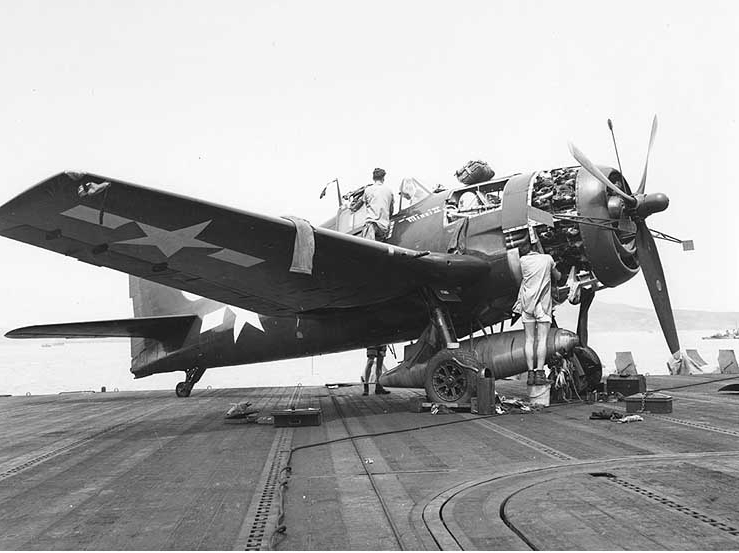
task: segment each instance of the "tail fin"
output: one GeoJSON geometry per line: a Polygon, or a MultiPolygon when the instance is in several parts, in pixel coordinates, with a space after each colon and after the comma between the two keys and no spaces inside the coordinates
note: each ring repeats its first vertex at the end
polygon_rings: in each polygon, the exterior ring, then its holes
{"type": "Polygon", "coordinates": [[[136,277],[129,276],[129,294],[133,304],[134,317],[165,316],[179,314],[191,314],[191,302],[187,300],[182,291],[136,277]]]}
{"type": "MultiPolygon", "coordinates": [[[[192,304],[181,291],[143,279],[129,276],[129,293],[132,303],[135,317],[169,316],[176,315],[188,315],[195,314],[192,304]]],[[[158,340],[147,338],[131,337],[131,373],[137,374],[139,370],[170,353],[177,348],[158,340]]]]}

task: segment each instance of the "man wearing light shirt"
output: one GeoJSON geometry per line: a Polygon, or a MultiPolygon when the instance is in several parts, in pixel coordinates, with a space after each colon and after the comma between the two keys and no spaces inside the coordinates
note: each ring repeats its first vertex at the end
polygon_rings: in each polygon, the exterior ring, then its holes
{"type": "Polygon", "coordinates": [[[366,209],[365,225],[362,233],[362,237],[372,240],[383,241],[387,238],[390,224],[390,217],[392,213],[394,205],[394,197],[390,188],[384,185],[384,179],[386,174],[385,170],[376,167],[373,172],[373,183],[365,188],[364,193],[364,202],[366,209]]]}
{"type": "MultiPolygon", "coordinates": [[[[361,236],[371,240],[384,241],[387,237],[389,226],[394,204],[394,197],[392,191],[384,184],[385,170],[376,167],[373,172],[373,183],[365,188],[363,197],[366,211],[365,225],[361,236]]],[[[378,381],[382,372],[384,355],[387,348],[386,344],[367,348],[367,362],[364,375],[363,395],[369,395],[369,381],[373,364],[376,363],[376,377],[375,394],[386,394],[391,392],[384,389],[378,381]]]]}
{"type": "Polygon", "coordinates": [[[525,332],[525,344],[524,348],[528,371],[527,386],[533,386],[545,385],[549,382],[544,373],[547,350],[547,339],[552,321],[552,284],[561,279],[561,275],[557,269],[553,257],[537,250],[541,247],[539,243],[535,245],[526,244],[519,248],[522,277],[517,303],[513,310],[520,313],[525,332]]]}

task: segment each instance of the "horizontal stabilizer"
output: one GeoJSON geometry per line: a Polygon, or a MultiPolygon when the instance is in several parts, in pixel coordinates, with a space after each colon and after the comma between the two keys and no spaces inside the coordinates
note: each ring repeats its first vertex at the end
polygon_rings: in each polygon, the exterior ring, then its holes
{"type": "Polygon", "coordinates": [[[14,329],[4,335],[9,338],[93,338],[116,337],[139,337],[156,339],[162,341],[167,341],[177,339],[183,339],[197,318],[195,315],[182,315],[178,316],[161,316],[111,320],[39,325],[30,326],[14,329]]]}

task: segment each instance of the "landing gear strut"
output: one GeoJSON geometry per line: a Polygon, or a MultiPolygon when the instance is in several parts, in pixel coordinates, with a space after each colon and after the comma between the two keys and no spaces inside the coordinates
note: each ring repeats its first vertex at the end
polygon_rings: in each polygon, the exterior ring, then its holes
{"type": "Polygon", "coordinates": [[[198,367],[194,367],[185,371],[186,375],[186,380],[177,384],[175,390],[177,397],[189,397],[194,385],[200,380],[206,370],[198,367]]]}
{"type": "Polygon", "coordinates": [[[581,346],[587,347],[588,343],[588,319],[589,309],[594,299],[595,291],[593,288],[583,288],[581,290],[579,311],[578,316],[577,333],[581,346]]]}
{"type": "Polygon", "coordinates": [[[475,391],[478,372],[484,368],[473,351],[459,350],[459,345],[449,312],[445,305],[436,298],[432,291],[424,296],[430,310],[431,322],[435,334],[438,351],[428,360],[424,385],[428,398],[433,402],[447,402],[468,403],[475,391]]]}
{"type": "Polygon", "coordinates": [[[588,317],[589,309],[594,299],[595,291],[593,288],[583,288],[581,291],[577,330],[580,346],[576,347],[574,351],[574,356],[582,371],[583,375],[578,375],[576,382],[576,386],[580,393],[596,390],[601,383],[602,375],[602,364],[598,356],[594,350],[588,346],[588,317]]]}

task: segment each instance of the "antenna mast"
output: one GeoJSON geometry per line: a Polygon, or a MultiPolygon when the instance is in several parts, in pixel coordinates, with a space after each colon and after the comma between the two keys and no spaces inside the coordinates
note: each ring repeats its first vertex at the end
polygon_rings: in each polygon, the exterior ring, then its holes
{"type": "Polygon", "coordinates": [[[619,172],[620,172],[623,178],[625,178],[622,171],[621,164],[618,151],[612,122],[610,118],[608,118],[607,123],[611,133],[613,141],[616,156],[619,168],[619,172]]]}

